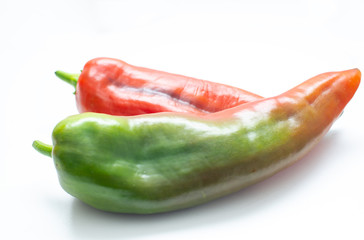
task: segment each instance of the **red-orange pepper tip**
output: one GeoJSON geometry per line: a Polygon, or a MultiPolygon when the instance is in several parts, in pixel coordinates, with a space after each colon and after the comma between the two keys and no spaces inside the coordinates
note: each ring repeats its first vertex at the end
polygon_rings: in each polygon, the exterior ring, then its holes
{"type": "Polygon", "coordinates": [[[343,72],[348,72],[350,74],[354,75],[354,76],[359,78],[360,80],[361,76],[361,72],[358,68],[355,68],[351,69],[343,72]]]}
{"type": "Polygon", "coordinates": [[[351,87],[355,88],[356,89],[357,89],[360,83],[361,79],[361,71],[357,68],[353,68],[355,69],[349,69],[351,70],[344,71],[351,80],[350,82],[351,87]]]}

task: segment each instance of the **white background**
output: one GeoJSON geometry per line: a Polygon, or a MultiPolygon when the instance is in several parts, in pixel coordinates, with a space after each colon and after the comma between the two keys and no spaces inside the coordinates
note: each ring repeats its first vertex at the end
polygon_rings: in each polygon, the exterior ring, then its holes
{"type": "Polygon", "coordinates": [[[132,64],[233,85],[266,96],[274,96],[313,76],[324,72],[357,68],[364,70],[364,3],[359,0],[332,1],[326,0],[292,1],[287,0],[269,1],[198,0],[170,1],[122,1],[112,0],[14,1],[0,0],[0,105],[0,146],[1,150],[0,177],[0,239],[233,239],[364,239],[364,184],[363,110],[364,92],[361,86],[341,117],[317,147],[298,163],[267,180],[237,193],[201,206],[172,213],[144,216],[106,213],[90,208],[61,190],[52,160],[36,152],[30,145],[35,138],[51,144],[51,132],[56,123],[67,116],[77,113],[72,87],[56,78],[53,71],[79,72],[87,61],[95,57],[115,57],[132,64]]]}

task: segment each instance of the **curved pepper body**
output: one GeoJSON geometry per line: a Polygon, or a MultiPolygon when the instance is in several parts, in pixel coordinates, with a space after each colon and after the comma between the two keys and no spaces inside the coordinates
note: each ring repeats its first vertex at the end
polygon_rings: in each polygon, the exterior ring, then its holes
{"type": "Polygon", "coordinates": [[[356,69],[347,71],[322,74],[309,80],[287,92],[276,97],[264,99],[212,114],[202,116],[182,113],[162,113],[128,117],[120,117],[94,113],[85,113],[69,117],[59,123],[53,131],[53,149],[52,154],[62,187],[73,196],[94,207],[105,211],[146,214],[176,210],[197,205],[237,191],[272,175],[298,160],[317,143],[329,129],[334,120],[338,117],[354,94],[360,82],[360,71],[356,69]]]}
{"type": "Polygon", "coordinates": [[[78,110],[81,112],[94,112],[125,116],[161,112],[211,113],[219,111],[245,103],[261,99],[262,97],[244,90],[229,86],[212,82],[146,68],[133,66],[120,60],[108,58],[97,58],[87,62],[78,80],[76,88],[76,97],[78,110]]]}

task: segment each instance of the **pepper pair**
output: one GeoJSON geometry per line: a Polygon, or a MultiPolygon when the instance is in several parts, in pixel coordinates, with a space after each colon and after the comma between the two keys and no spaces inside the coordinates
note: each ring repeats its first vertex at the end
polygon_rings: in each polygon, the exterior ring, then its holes
{"type": "Polygon", "coordinates": [[[353,96],[359,86],[361,75],[358,69],[321,74],[276,97],[266,98],[232,87],[173,74],[132,66],[119,60],[102,58],[98,58],[87,63],[79,76],[57,72],[58,76],[76,85],[76,98],[79,111],[83,113],[69,117],[57,124],[53,131],[53,146],[47,145],[35,140],[33,145],[38,151],[53,157],[61,185],[65,191],[91,206],[106,211],[145,214],[176,210],[197,205],[237,191],[256,182],[263,180],[295,162],[311,149],[325,134],[353,96]]]}

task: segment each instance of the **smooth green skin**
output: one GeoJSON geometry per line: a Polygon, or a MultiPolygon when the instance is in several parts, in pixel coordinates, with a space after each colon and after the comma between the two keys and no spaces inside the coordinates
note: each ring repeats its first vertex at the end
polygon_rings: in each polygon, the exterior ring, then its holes
{"type": "Polygon", "coordinates": [[[59,123],[53,131],[53,150],[48,148],[52,153],[61,186],[70,194],[90,205],[101,210],[116,212],[146,214],[176,210],[197,205],[234,192],[270,176],[299,159],[317,140],[323,133],[322,129],[308,132],[305,121],[312,118],[303,117],[308,113],[301,111],[293,117],[287,107],[288,112],[276,111],[274,103],[267,111],[267,103],[262,103],[261,109],[255,107],[257,111],[246,110],[227,120],[205,119],[179,114],[160,113],[133,117],[120,117],[94,113],[85,113],[69,117],[59,123]]]}

